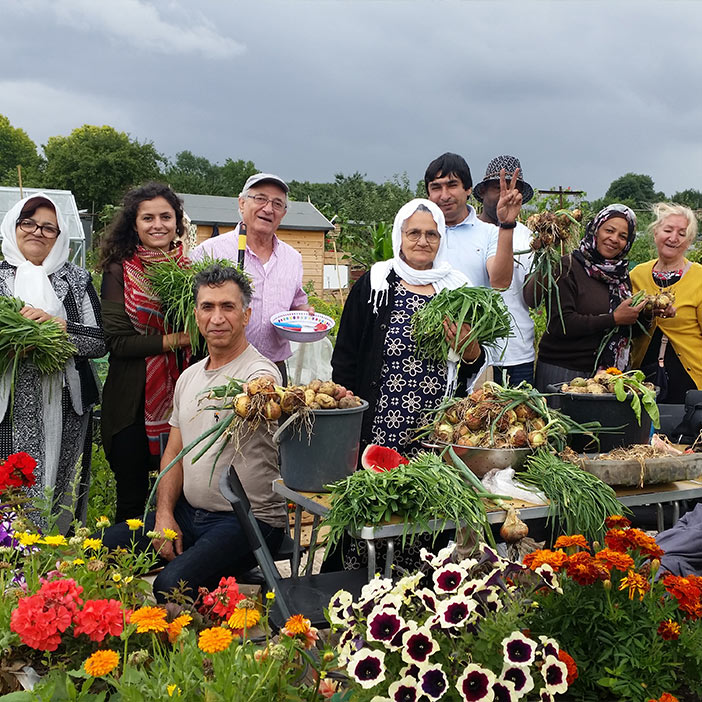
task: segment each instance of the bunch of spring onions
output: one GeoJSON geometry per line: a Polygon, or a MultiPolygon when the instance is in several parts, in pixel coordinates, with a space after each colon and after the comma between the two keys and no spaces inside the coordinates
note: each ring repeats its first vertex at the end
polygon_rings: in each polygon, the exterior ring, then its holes
{"type": "Polygon", "coordinates": [[[19,312],[25,304],[20,299],[13,297],[0,297],[0,379],[10,370],[10,387],[11,407],[14,397],[15,381],[19,363],[24,360],[32,363],[44,376],[61,371],[70,357],[77,353],[77,348],[69,341],[66,331],[54,321],[38,322],[25,318],[19,312]]]}
{"type": "Polygon", "coordinates": [[[605,521],[607,517],[622,514],[626,508],[617,501],[615,491],[596,476],[569,462],[545,450],[541,450],[527,459],[525,471],[517,474],[516,479],[523,484],[533,486],[544,493],[549,501],[549,511],[548,520],[553,531],[558,523],[562,534],[581,534],[590,541],[601,541],[606,530],[605,521]]]}
{"type": "Polygon", "coordinates": [[[529,217],[525,226],[535,233],[529,247],[533,253],[531,266],[526,278],[526,284],[533,281],[535,308],[545,304],[548,320],[552,317],[552,296],[565,332],[565,327],[563,318],[557,281],[560,275],[561,257],[575,248],[580,240],[580,222],[582,215],[581,210],[559,210],[555,212],[540,212],[529,217]]]}
{"type": "Polygon", "coordinates": [[[360,470],[346,478],[331,485],[331,507],[323,519],[323,524],[328,527],[327,550],[331,550],[341,539],[346,530],[359,531],[366,526],[377,526],[389,521],[394,516],[402,517],[404,524],[402,543],[403,548],[407,539],[412,542],[417,533],[428,530],[429,522],[433,520],[462,524],[494,543],[482,497],[498,500],[502,497],[487,493],[479,482],[464,480],[467,470],[457,458],[456,468],[447,464],[436,454],[422,452],[409,462],[391,470],[380,472],[360,470]]]}
{"type": "Polygon", "coordinates": [[[497,348],[497,341],[511,335],[511,316],[498,290],[484,287],[471,287],[465,286],[453,290],[445,289],[438,293],[425,305],[414,313],[412,320],[412,337],[416,343],[418,352],[422,357],[437,361],[446,361],[451,348],[460,356],[473,341],[477,341],[482,347],[497,348]],[[451,323],[455,323],[459,330],[463,323],[470,325],[470,334],[464,339],[460,339],[459,333],[452,348],[446,339],[443,322],[446,318],[451,323]]]}
{"type": "Polygon", "coordinates": [[[154,292],[160,300],[167,328],[173,331],[183,331],[189,335],[191,350],[196,354],[204,349],[204,341],[200,335],[195,318],[192,284],[196,274],[214,264],[219,264],[230,267],[237,265],[230,260],[206,258],[200,261],[192,262],[182,267],[173,259],[152,264],[146,270],[146,275],[154,292]]]}

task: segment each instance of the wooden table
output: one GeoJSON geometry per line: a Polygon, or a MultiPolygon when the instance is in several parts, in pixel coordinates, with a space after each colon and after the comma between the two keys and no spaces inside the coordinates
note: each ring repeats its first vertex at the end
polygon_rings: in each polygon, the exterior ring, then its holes
{"type": "MultiPolygon", "coordinates": [[[[640,488],[625,488],[616,490],[617,499],[624,505],[630,507],[655,504],[657,506],[659,532],[663,529],[663,504],[673,503],[673,521],[679,519],[679,501],[702,498],[702,478],[640,488]]],[[[351,536],[366,541],[368,552],[368,578],[372,580],[376,571],[376,540],[386,539],[385,577],[390,577],[396,539],[406,534],[433,532],[445,529],[454,529],[459,525],[439,519],[430,521],[426,528],[415,525],[409,527],[398,517],[385,524],[378,526],[367,526],[360,529],[347,531],[351,536]]],[[[312,550],[317,541],[320,519],[329,509],[329,494],[299,492],[288,487],[279,479],[273,482],[273,491],[296,505],[295,518],[293,572],[298,573],[300,560],[300,528],[303,510],[314,515],[310,541],[312,550]]],[[[535,505],[519,500],[513,500],[508,503],[515,507],[522,520],[545,518],[548,514],[549,505],[535,505]]],[[[506,510],[494,508],[488,510],[488,519],[491,524],[500,524],[505,520],[506,510]]],[[[311,573],[312,561],[311,555],[305,572],[311,573]]]]}

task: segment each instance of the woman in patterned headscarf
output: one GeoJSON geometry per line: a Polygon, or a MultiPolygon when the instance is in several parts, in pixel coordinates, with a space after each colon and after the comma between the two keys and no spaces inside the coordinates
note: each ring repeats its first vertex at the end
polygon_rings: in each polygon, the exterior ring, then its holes
{"type": "Polygon", "coordinates": [[[101,266],[104,273],[101,293],[106,341],[110,353],[108,374],[103,391],[101,426],[105,454],[115,475],[117,491],[116,522],[142,515],[149,490],[149,470],[158,470],[161,448],[168,434],[175,382],[189,360],[189,336],[182,332],[169,333],[165,326],[159,299],[154,294],[145,273],[152,264],[170,259],[182,266],[184,261],[181,245],[174,240],[183,233],[183,208],[180,199],[168,186],[160,183],[149,183],[126,193],[121,210],[115,219],[103,244],[101,266]]]}
{"type": "MultiPolygon", "coordinates": [[[[589,224],[578,249],[561,259],[561,268],[557,283],[559,303],[553,294],[550,307],[551,312],[546,331],[540,342],[536,370],[536,387],[544,392],[549,384],[568,381],[578,376],[590,377],[596,369],[614,367],[623,371],[628,367],[631,335],[644,304],[631,306],[631,287],[626,256],[634,242],[636,231],[636,216],[630,208],[620,204],[612,204],[601,210],[589,224]]],[[[534,302],[534,287],[532,283],[525,288],[525,299],[532,307],[534,302]]]]}

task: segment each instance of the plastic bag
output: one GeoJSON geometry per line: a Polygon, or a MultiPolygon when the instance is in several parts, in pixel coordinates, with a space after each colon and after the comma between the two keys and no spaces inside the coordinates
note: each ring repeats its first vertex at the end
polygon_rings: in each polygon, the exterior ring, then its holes
{"type": "Polygon", "coordinates": [[[333,345],[327,336],[318,341],[309,343],[290,343],[293,353],[286,361],[289,383],[297,385],[305,385],[315,379],[330,380],[332,375],[331,358],[333,350],[333,345]]]}
{"type": "Polygon", "coordinates": [[[506,468],[502,469],[494,469],[490,471],[482,478],[482,482],[488,492],[499,495],[504,495],[536,505],[547,505],[548,501],[545,495],[539,491],[533,491],[517,481],[514,480],[515,472],[513,468],[506,468]]]}

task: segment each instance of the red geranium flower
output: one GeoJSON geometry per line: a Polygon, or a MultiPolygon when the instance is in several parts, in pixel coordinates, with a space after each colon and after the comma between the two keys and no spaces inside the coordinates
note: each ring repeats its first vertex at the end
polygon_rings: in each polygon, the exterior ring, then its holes
{"type": "Polygon", "coordinates": [[[211,607],[211,611],[224,619],[228,619],[232,614],[236,608],[236,604],[246,597],[239,592],[237,583],[234,577],[222,577],[218,587],[213,591],[208,593],[203,596],[203,606],[211,607]]]}
{"type": "Polygon", "coordinates": [[[4,490],[8,487],[31,487],[35,482],[34,469],[37,465],[35,460],[28,454],[24,452],[11,454],[4,462],[0,463],[0,490],[4,490]]]}
{"type": "Polygon", "coordinates": [[[99,599],[86,601],[82,610],[75,613],[73,618],[75,624],[73,633],[76,637],[81,634],[86,634],[91,641],[102,642],[107,635],[118,636],[123,632],[124,618],[120,602],[116,600],[99,599]]]}

